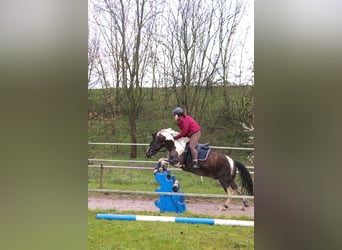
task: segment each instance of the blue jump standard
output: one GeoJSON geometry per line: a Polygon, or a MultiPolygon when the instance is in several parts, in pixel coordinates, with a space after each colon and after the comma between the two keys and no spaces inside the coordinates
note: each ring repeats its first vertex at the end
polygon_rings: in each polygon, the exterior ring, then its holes
{"type": "Polygon", "coordinates": [[[137,221],[153,221],[168,222],[185,223],[196,224],[219,225],[242,226],[254,226],[254,221],[231,220],[218,219],[202,218],[175,217],[165,216],[156,216],[134,215],[112,214],[97,214],[96,219],[116,220],[137,221]]]}
{"type": "MultiPolygon", "coordinates": [[[[159,195],[160,199],[160,200],[154,202],[157,207],[159,208],[161,213],[169,212],[182,213],[186,211],[185,197],[180,194],[182,193],[179,187],[176,193],[179,193],[180,195],[175,196],[171,195],[159,195]]],[[[167,172],[161,173],[156,173],[155,176],[156,181],[160,184],[160,188],[155,190],[157,192],[173,192],[172,187],[176,180],[176,179],[175,175],[171,176],[171,172],[170,170],[168,174],[167,172]]]]}

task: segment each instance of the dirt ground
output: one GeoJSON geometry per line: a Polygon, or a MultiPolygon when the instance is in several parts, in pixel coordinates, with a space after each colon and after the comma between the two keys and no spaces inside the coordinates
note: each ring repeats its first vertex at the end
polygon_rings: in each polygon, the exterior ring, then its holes
{"type": "MultiPolygon", "coordinates": [[[[114,209],[120,211],[145,211],[160,212],[159,208],[153,202],[160,199],[157,197],[152,197],[148,198],[144,197],[131,197],[127,195],[118,195],[114,194],[108,195],[97,194],[95,195],[88,195],[88,209],[93,210],[98,209],[105,210],[110,209],[114,209]]],[[[219,215],[228,216],[240,216],[244,215],[254,219],[254,203],[251,199],[249,202],[249,207],[245,208],[243,206],[242,201],[238,199],[234,199],[232,203],[227,211],[219,211],[219,209],[224,203],[226,199],[208,199],[189,197],[185,197],[186,210],[194,214],[204,215],[211,216],[209,215],[221,216],[219,215]]]]}

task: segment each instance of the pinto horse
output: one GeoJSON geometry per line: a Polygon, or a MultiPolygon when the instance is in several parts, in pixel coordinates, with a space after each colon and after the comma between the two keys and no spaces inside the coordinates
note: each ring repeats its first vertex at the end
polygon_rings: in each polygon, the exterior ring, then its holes
{"type": "MultiPolygon", "coordinates": [[[[189,137],[183,137],[176,140],[172,138],[179,133],[170,128],[169,127],[168,129],[164,129],[152,134],[152,140],[146,153],[146,157],[150,158],[161,149],[165,147],[168,152],[168,158],[163,158],[159,159],[159,163],[164,167],[170,164],[173,166],[178,167],[185,171],[201,176],[210,177],[214,179],[218,179],[225,192],[229,195],[232,195],[234,190],[240,195],[244,193],[252,196],[254,195],[253,186],[253,181],[247,168],[241,163],[232,159],[228,156],[221,153],[210,151],[206,159],[198,162],[200,168],[192,168],[192,160],[187,157],[186,145],[189,141],[189,137]],[[236,176],[237,168],[239,171],[242,182],[242,189],[238,186],[234,180],[236,176]]],[[[227,210],[232,199],[228,198],[223,207],[220,208],[221,211],[227,210]]],[[[243,198],[243,203],[245,207],[249,206],[248,201],[243,198]]]]}

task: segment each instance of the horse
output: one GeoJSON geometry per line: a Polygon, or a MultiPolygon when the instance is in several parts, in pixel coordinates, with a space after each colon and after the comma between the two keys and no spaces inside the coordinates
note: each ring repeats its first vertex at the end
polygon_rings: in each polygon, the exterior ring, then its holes
{"type": "MultiPolygon", "coordinates": [[[[219,208],[220,211],[224,211],[228,209],[231,201],[229,197],[235,190],[240,196],[244,193],[251,196],[254,196],[253,185],[253,181],[247,168],[241,163],[232,159],[227,155],[217,152],[209,151],[209,152],[204,160],[198,160],[199,168],[192,168],[192,159],[188,157],[188,152],[191,154],[190,150],[187,150],[186,146],[189,141],[189,137],[182,137],[176,140],[172,138],[179,133],[170,128],[166,129],[162,129],[156,133],[152,133],[152,140],[146,153],[146,157],[150,158],[165,147],[168,152],[168,158],[160,158],[158,163],[167,169],[170,164],[183,170],[195,174],[195,175],[209,177],[218,180],[224,190],[228,194],[228,198],[222,207],[219,208]],[[242,182],[242,188],[239,187],[234,180],[238,169],[239,171],[242,182]]],[[[243,199],[244,207],[248,207],[250,203],[245,199],[243,199]]]]}

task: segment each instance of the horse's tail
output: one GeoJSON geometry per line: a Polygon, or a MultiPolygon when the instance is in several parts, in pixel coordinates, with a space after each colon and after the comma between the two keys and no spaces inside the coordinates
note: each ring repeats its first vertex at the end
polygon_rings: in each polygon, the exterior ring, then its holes
{"type": "Polygon", "coordinates": [[[242,182],[242,190],[249,195],[254,195],[253,185],[253,181],[249,172],[247,168],[241,163],[237,161],[234,161],[235,166],[238,168],[242,182]]]}

